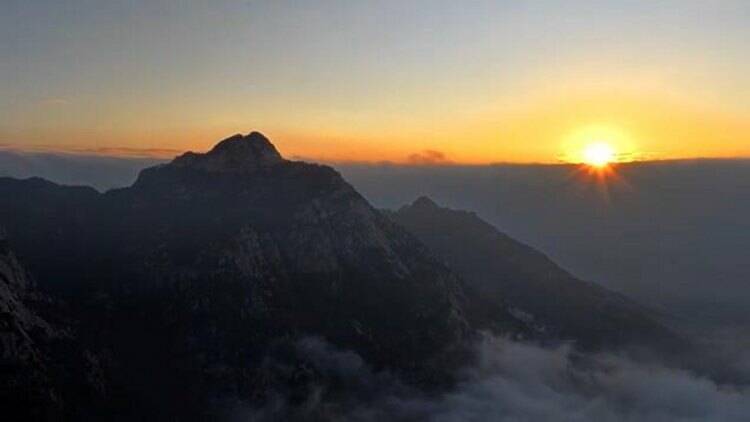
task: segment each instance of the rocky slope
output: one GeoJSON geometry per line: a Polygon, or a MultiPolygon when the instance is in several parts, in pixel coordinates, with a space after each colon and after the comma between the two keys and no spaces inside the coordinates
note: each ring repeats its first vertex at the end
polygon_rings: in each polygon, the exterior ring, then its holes
{"type": "Polygon", "coordinates": [[[107,380],[103,378],[101,356],[86,349],[84,344],[79,341],[72,315],[64,304],[38,289],[31,276],[19,261],[5,236],[4,231],[0,231],[0,405],[3,417],[9,420],[85,420],[99,415],[103,407],[100,402],[106,398],[107,380]]]}
{"type": "Polygon", "coordinates": [[[7,417],[7,411],[20,417],[40,418],[55,410],[60,404],[50,378],[47,359],[44,350],[44,343],[48,342],[53,335],[51,327],[28,306],[40,298],[34,291],[27,273],[20,265],[4,237],[4,233],[0,232],[0,406],[7,417]]]}
{"type": "Polygon", "coordinates": [[[268,378],[261,368],[269,352],[281,342],[310,335],[323,337],[333,344],[359,353],[376,369],[389,368],[414,384],[434,386],[449,382],[450,369],[458,364],[471,331],[463,312],[460,280],[411,235],[377,211],[330,167],[284,160],[269,141],[259,133],[229,137],[205,154],[187,153],[169,163],[144,170],[133,186],[100,194],[90,189],[58,186],[42,180],[0,180],[0,194],[19,199],[0,205],[0,220],[44,288],[65,298],[80,325],[78,341],[112,364],[103,369],[111,394],[109,413],[127,417],[149,414],[154,417],[190,417],[210,409],[212,400],[223,397],[254,397],[263,393],[268,378]]]}
{"type": "Polygon", "coordinates": [[[420,197],[413,203],[389,214],[393,220],[406,228],[440,256],[463,278],[470,292],[475,292],[476,306],[469,303],[468,308],[481,308],[484,303],[507,309],[516,316],[543,329],[549,337],[575,341],[581,348],[593,350],[629,347],[657,349],[667,353],[686,346],[682,340],[657,322],[647,309],[623,296],[592,283],[579,280],[538,251],[507,236],[471,212],[456,210],[440,207],[427,197],[420,197]]]}

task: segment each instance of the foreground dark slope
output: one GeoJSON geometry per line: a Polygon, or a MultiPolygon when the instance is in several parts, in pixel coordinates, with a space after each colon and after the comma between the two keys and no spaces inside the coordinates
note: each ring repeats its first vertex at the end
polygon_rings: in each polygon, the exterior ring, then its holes
{"type": "Polygon", "coordinates": [[[438,385],[446,381],[471,333],[460,306],[463,299],[459,280],[411,235],[374,209],[330,167],[284,160],[264,136],[256,133],[228,138],[206,154],[187,153],[168,164],[144,170],[133,186],[100,194],[92,189],[60,186],[38,179],[0,179],[0,195],[9,199],[0,203],[0,223],[8,227],[9,237],[45,290],[58,294],[70,304],[70,316],[78,321],[77,341],[106,364],[101,373],[107,384],[106,413],[120,417],[195,418],[210,411],[214,399],[245,398],[261,400],[272,383],[302,384],[316,376],[303,368],[271,374],[265,364],[270,350],[307,335],[321,336],[339,347],[356,351],[376,368],[388,368],[419,385],[438,385]]]}
{"type": "Polygon", "coordinates": [[[625,297],[588,282],[581,281],[562,269],[540,252],[505,235],[473,213],[440,207],[427,197],[421,197],[413,203],[389,214],[392,219],[409,230],[439,255],[464,279],[470,292],[476,292],[477,301],[510,308],[514,313],[543,327],[551,337],[572,340],[585,349],[618,349],[624,347],[645,347],[663,352],[681,351],[685,343],[651,317],[646,309],[625,297]]]}
{"type": "Polygon", "coordinates": [[[28,276],[9,247],[3,233],[0,230],[0,406],[5,417],[17,416],[27,418],[41,418],[48,412],[54,412],[59,405],[57,395],[50,379],[47,359],[43,349],[44,343],[49,341],[53,334],[51,327],[38,315],[29,306],[36,298],[28,276]],[[6,413],[10,408],[20,412],[6,413]]]}
{"type": "Polygon", "coordinates": [[[30,274],[18,260],[3,232],[0,228],[0,407],[4,420],[34,420],[87,419],[99,406],[98,402],[103,386],[98,376],[98,356],[84,350],[74,337],[75,327],[65,315],[66,311],[60,302],[38,290],[30,274]],[[87,403],[86,406],[70,407],[71,403],[87,403]]]}

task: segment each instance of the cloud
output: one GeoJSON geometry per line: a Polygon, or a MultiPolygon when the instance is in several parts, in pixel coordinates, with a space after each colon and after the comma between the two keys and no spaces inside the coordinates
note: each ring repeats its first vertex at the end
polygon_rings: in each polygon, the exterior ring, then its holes
{"type": "Polygon", "coordinates": [[[407,157],[407,163],[414,165],[443,165],[450,164],[453,162],[448,159],[444,153],[440,151],[427,149],[417,153],[412,154],[407,157]]]}
{"type": "Polygon", "coordinates": [[[135,179],[140,170],[163,162],[161,159],[145,157],[120,157],[91,154],[79,155],[75,154],[19,152],[11,148],[5,149],[0,146],[0,176],[5,176],[18,178],[41,177],[57,183],[72,185],[88,185],[103,191],[108,189],[130,185],[135,179]]]}
{"type": "Polygon", "coordinates": [[[635,362],[616,355],[577,356],[569,347],[550,349],[489,337],[478,348],[478,364],[466,370],[465,379],[455,390],[427,404],[432,408],[431,419],[440,421],[485,420],[656,421],[678,421],[707,420],[740,421],[750,412],[750,394],[746,391],[719,386],[707,379],[694,376],[689,372],[635,362]]]}
{"type": "Polygon", "coordinates": [[[87,148],[80,147],[76,148],[59,149],[59,153],[66,153],[84,155],[89,155],[122,158],[171,158],[184,152],[180,150],[163,148],[142,148],[120,147],[95,147],[87,148]]]}
{"type": "Polygon", "coordinates": [[[436,395],[430,395],[408,387],[392,374],[375,372],[354,353],[339,350],[318,339],[305,339],[297,345],[299,353],[307,358],[313,372],[320,374],[308,388],[307,400],[297,402],[287,393],[276,391],[269,405],[259,408],[235,408],[232,420],[278,420],[417,421],[426,420],[442,422],[465,421],[703,421],[743,421],[750,412],[750,392],[736,387],[721,386],[685,371],[636,362],[617,355],[583,355],[576,353],[569,347],[546,348],[488,336],[476,346],[476,362],[459,373],[460,382],[450,391],[436,395]]]}
{"type": "Polygon", "coordinates": [[[64,146],[40,145],[23,146],[9,143],[0,143],[0,150],[20,153],[25,154],[51,154],[77,156],[84,158],[88,156],[102,157],[121,158],[125,159],[132,158],[144,158],[163,159],[172,158],[184,152],[183,150],[164,148],[153,148],[113,147],[86,147],[64,146]]]}
{"type": "Polygon", "coordinates": [[[184,152],[183,150],[163,148],[143,148],[121,147],[98,147],[94,148],[71,148],[66,151],[78,154],[86,154],[129,158],[127,157],[137,158],[171,158],[184,152]]]}

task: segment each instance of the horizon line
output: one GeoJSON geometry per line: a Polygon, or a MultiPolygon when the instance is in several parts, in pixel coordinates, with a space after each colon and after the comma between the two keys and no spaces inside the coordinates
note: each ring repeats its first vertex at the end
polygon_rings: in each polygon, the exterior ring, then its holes
{"type": "MultiPolygon", "coordinates": [[[[15,144],[0,143],[0,152],[8,152],[23,155],[47,155],[70,156],[86,158],[105,158],[125,160],[162,160],[167,161],[187,152],[201,152],[197,151],[165,148],[107,147],[59,147],[47,145],[25,146],[19,146],[15,144]]],[[[580,166],[586,164],[578,162],[568,162],[560,159],[547,161],[490,161],[483,163],[465,163],[453,161],[430,163],[417,163],[406,160],[402,161],[386,160],[363,160],[331,159],[319,158],[292,154],[286,158],[291,161],[302,161],[330,165],[353,166],[383,166],[423,168],[478,167],[505,166],[580,166]]],[[[614,166],[669,163],[697,161],[745,161],[750,160],[750,155],[746,156],[705,156],[639,159],[609,163],[614,166]]]]}

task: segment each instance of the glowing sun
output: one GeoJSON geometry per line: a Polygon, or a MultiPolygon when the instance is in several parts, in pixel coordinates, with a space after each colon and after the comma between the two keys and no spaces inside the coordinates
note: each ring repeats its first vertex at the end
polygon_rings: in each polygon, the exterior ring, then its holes
{"type": "Polygon", "coordinates": [[[616,160],[616,154],[614,148],[609,144],[605,142],[592,142],[584,147],[582,154],[583,162],[591,166],[598,167],[604,167],[616,160]]]}

